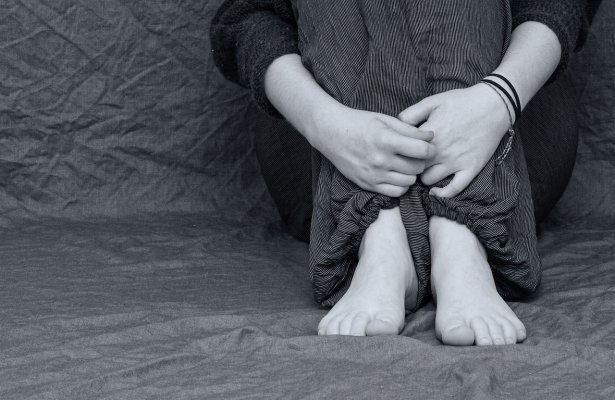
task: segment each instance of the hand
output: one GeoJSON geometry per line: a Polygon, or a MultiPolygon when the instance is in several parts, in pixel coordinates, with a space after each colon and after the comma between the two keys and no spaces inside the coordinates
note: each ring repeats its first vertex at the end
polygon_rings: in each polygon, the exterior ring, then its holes
{"type": "Polygon", "coordinates": [[[478,84],[466,89],[453,90],[428,97],[403,111],[399,116],[402,121],[414,126],[420,126],[420,130],[434,131],[434,138],[431,142],[436,148],[436,156],[428,162],[426,170],[420,175],[423,183],[427,185],[433,185],[454,173],[453,178],[448,185],[442,188],[432,188],[430,194],[440,197],[453,197],[465,189],[485,166],[495,152],[501,140],[510,126],[510,118],[504,103],[494,91],[485,84],[478,84]]]}
{"type": "Polygon", "coordinates": [[[423,172],[427,160],[435,156],[435,147],[428,142],[433,138],[433,133],[420,130],[393,117],[377,113],[352,109],[339,104],[333,107],[325,107],[314,115],[312,132],[304,136],[311,138],[310,143],[334,164],[343,175],[363,189],[394,197],[402,196],[416,181],[417,175],[423,172]]]}

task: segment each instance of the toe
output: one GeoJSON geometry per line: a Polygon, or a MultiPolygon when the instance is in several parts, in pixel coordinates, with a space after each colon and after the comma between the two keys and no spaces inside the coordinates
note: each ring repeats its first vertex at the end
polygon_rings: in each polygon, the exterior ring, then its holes
{"type": "Polygon", "coordinates": [[[500,323],[494,320],[489,319],[487,322],[488,328],[492,341],[494,345],[504,345],[505,343],[504,335],[504,331],[500,323]]]}
{"type": "Polygon", "coordinates": [[[366,336],[366,328],[369,321],[369,316],[364,313],[359,313],[354,317],[352,321],[352,325],[350,331],[350,335],[355,336],[366,336]]]}
{"type": "Polygon", "coordinates": [[[325,334],[328,335],[337,335],[339,334],[339,330],[341,319],[342,318],[336,317],[335,317],[331,319],[331,320],[327,325],[325,330],[325,334]]]}
{"type": "Polygon", "coordinates": [[[516,336],[517,342],[521,342],[525,340],[527,336],[526,333],[526,329],[522,322],[519,319],[515,318],[509,321],[514,325],[514,327],[516,332],[516,336]]]}
{"type": "Polygon", "coordinates": [[[383,316],[378,316],[367,323],[366,330],[366,336],[391,335],[395,335],[399,334],[400,330],[399,325],[393,322],[390,318],[383,316]]]}
{"type": "Polygon", "coordinates": [[[352,329],[353,318],[350,314],[342,319],[339,325],[339,330],[338,334],[341,335],[350,335],[351,327],[352,329]]]}
{"type": "Polygon", "coordinates": [[[319,323],[318,328],[318,335],[325,335],[327,327],[332,318],[332,317],[329,312],[325,317],[323,317],[319,323]]]}
{"type": "Polygon", "coordinates": [[[437,330],[437,334],[442,342],[447,345],[458,346],[468,346],[474,344],[475,336],[473,330],[469,328],[462,319],[451,319],[445,323],[443,328],[437,330]]]}
{"type": "Polygon", "coordinates": [[[505,343],[509,345],[511,344],[515,344],[517,341],[517,335],[516,330],[512,323],[508,320],[507,319],[503,319],[499,321],[499,322],[502,327],[503,330],[505,343]]]}
{"type": "Polygon", "coordinates": [[[493,344],[489,330],[488,326],[485,321],[481,318],[475,318],[471,321],[470,326],[474,333],[474,340],[475,344],[480,346],[491,345],[493,344]]]}

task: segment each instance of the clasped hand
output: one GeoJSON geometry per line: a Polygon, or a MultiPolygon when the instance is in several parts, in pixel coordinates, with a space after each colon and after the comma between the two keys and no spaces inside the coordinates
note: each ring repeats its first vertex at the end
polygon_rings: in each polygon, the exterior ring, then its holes
{"type": "Polygon", "coordinates": [[[403,111],[399,116],[400,120],[410,125],[419,126],[421,130],[435,131],[431,144],[436,148],[435,156],[428,161],[425,169],[421,176],[421,181],[428,186],[433,185],[453,174],[454,176],[447,186],[441,188],[433,187],[430,194],[440,197],[454,197],[465,189],[481,171],[494,154],[500,142],[510,126],[512,115],[507,111],[508,104],[484,83],[464,89],[452,90],[428,97],[403,111]]]}
{"type": "Polygon", "coordinates": [[[393,197],[400,197],[417,181],[417,175],[424,171],[428,160],[435,156],[435,146],[429,142],[433,139],[433,133],[420,130],[391,116],[372,112],[357,110],[340,105],[332,109],[327,109],[316,116],[315,129],[309,136],[311,144],[318,150],[346,177],[363,189],[393,197]]]}
{"type": "Polygon", "coordinates": [[[449,91],[428,97],[403,111],[397,118],[377,113],[357,110],[342,106],[325,110],[317,116],[314,131],[310,137],[312,145],[331,161],[342,174],[363,189],[394,197],[402,196],[416,181],[418,176],[424,184],[431,186],[449,176],[455,175],[449,184],[442,188],[433,187],[430,194],[441,197],[453,197],[465,189],[484,167],[496,150],[510,123],[505,105],[491,89],[482,83],[469,88],[449,91]]]}

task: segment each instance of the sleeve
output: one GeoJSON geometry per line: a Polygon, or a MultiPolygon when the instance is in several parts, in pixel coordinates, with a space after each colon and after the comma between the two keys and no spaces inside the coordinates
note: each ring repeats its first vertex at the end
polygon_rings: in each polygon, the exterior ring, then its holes
{"type": "Polygon", "coordinates": [[[212,22],[210,35],[213,60],[219,69],[226,78],[250,90],[253,99],[264,111],[273,116],[280,116],[267,98],[264,89],[264,75],[270,64],[277,58],[285,54],[298,53],[297,27],[292,6],[288,0],[226,0],[219,9],[212,22]]]}
{"type": "Polygon", "coordinates": [[[588,12],[589,8],[586,0],[512,0],[513,29],[524,22],[533,21],[542,23],[549,27],[558,37],[562,49],[560,62],[556,70],[550,78],[550,82],[557,79],[565,70],[569,62],[571,53],[581,48],[585,40],[589,23],[588,18],[588,12]]]}

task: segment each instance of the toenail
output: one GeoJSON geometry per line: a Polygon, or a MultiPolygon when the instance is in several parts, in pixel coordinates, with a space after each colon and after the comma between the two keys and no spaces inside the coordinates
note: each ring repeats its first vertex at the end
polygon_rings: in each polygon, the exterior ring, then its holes
{"type": "Polygon", "coordinates": [[[511,337],[507,337],[506,339],[506,343],[509,344],[514,344],[516,343],[515,339],[511,337]]]}
{"type": "Polygon", "coordinates": [[[485,338],[481,338],[479,342],[481,343],[479,344],[485,345],[489,345],[491,344],[491,340],[490,342],[489,338],[483,337],[485,338]]]}
{"type": "Polygon", "coordinates": [[[495,344],[498,345],[504,344],[504,340],[501,338],[496,338],[494,341],[495,344]]]}

